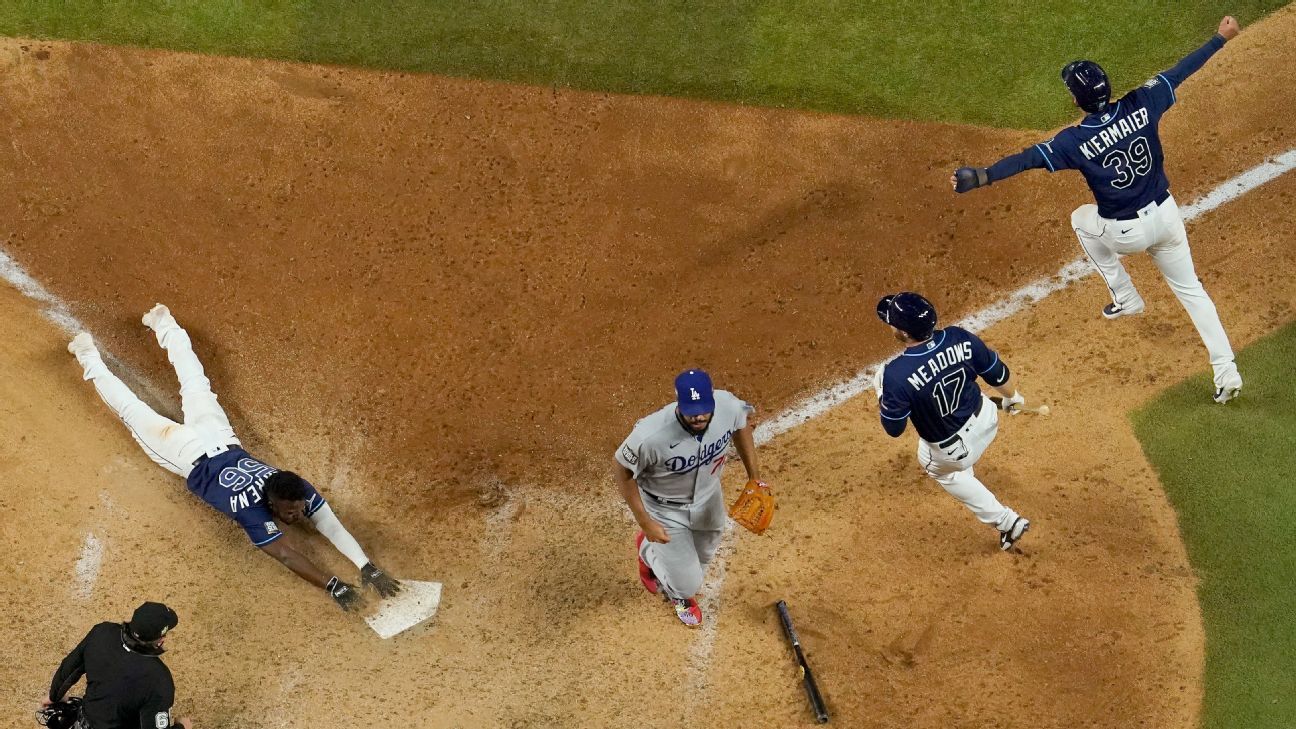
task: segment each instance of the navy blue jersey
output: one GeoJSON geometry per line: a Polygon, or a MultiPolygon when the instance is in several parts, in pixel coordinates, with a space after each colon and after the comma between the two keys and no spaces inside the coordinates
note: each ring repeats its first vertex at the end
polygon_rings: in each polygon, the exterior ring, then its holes
{"type": "MultiPolygon", "coordinates": [[[[186,482],[188,489],[212,507],[236,521],[244,530],[254,545],[261,547],[281,537],[282,533],[276,523],[263,494],[265,479],[279,470],[252,457],[244,449],[235,447],[224,453],[202,460],[189,475],[186,482]]],[[[307,482],[306,515],[311,516],[327,503],[314,487],[307,482]]]]}
{"type": "Polygon", "coordinates": [[[1224,39],[1218,34],[1171,69],[1157,75],[1100,112],[1087,115],[1079,125],[1064,129],[1053,138],[997,162],[987,170],[990,183],[1032,168],[1045,168],[1052,172],[1067,169],[1080,170],[1093,194],[1101,217],[1111,219],[1135,218],[1139,209],[1151,203],[1164,201],[1170,190],[1164,167],[1164,158],[1158,128],[1161,117],[1176,102],[1176,88],[1224,45],[1224,39]]]}
{"type": "Polygon", "coordinates": [[[992,385],[1002,385],[1009,377],[1008,367],[977,336],[959,327],[951,326],[934,332],[930,340],[908,348],[885,366],[883,376],[883,394],[880,401],[880,413],[884,426],[891,435],[897,436],[903,431],[906,420],[912,421],[921,438],[929,442],[938,443],[957,433],[978,410],[983,395],[976,381],[979,376],[992,385]]]}

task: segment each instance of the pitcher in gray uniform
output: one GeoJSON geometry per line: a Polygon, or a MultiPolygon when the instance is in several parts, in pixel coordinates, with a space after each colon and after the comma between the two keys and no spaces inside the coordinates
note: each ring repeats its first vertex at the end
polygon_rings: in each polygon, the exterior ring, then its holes
{"type": "Polygon", "coordinates": [[[732,442],[751,480],[761,479],[748,415],[754,408],[727,391],[714,389],[709,375],[694,368],[681,373],[675,380],[677,400],[639,421],[615,453],[620,490],[642,531],[636,535],[640,578],[648,592],[665,596],[685,626],[700,627],[703,618],[696,597],[702,586],[705,569],[717,550],[728,517],[720,477],[732,442]]]}

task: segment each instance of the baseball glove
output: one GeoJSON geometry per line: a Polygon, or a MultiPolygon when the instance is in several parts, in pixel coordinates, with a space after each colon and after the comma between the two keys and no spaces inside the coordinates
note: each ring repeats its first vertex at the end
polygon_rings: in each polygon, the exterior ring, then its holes
{"type": "Polygon", "coordinates": [[[730,508],[730,516],[734,521],[755,534],[760,535],[768,528],[774,515],[775,501],[771,488],[763,481],[753,479],[747,482],[735,503],[730,508]]]}

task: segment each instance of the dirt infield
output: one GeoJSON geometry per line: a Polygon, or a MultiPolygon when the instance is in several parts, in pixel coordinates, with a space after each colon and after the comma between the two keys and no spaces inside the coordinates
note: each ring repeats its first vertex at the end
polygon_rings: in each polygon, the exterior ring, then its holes
{"type": "MultiPolygon", "coordinates": [[[[949,322],[1077,257],[1066,216],[1086,195],[1078,176],[1033,174],[963,198],[947,191],[948,170],[1037,140],[1029,133],[852,118],[90,46],[0,40],[2,248],[72,308],[152,400],[174,412],[173,377],[137,317],[159,299],[185,324],[248,448],[317,482],[362,543],[396,574],[446,582],[446,603],[435,625],[384,643],[265,556],[142,455],[62,351],[66,338],[15,291],[0,286],[0,408],[0,506],[12,572],[11,659],[0,677],[18,690],[0,709],[17,717],[38,699],[63,652],[96,620],[123,616],[141,599],[164,599],[182,615],[168,660],[178,679],[179,712],[207,727],[341,726],[361,722],[433,727],[756,726],[797,726],[807,715],[769,605],[789,599],[833,710],[842,726],[1191,726],[1198,712],[1203,641],[1191,576],[1168,505],[1123,416],[1126,410],[1207,364],[1187,318],[1146,260],[1131,265],[1150,312],[1112,323],[1096,317],[1106,292],[1091,278],[985,334],[1022,376],[1025,391],[1056,404],[1052,419],[1012,419],[985,462],[984,480],[1037,524],[1019,555],[1000,555],[990,535],[912,466],[912,439],[885,439],[868,396],[774,441],[764,458],[785,505],[767,538],[738,538],[713,644],[681,628],[634,581],[631,524],[608,476],[610,452],[636,419],[668,399],[671,374],[696,363],[769,414],[893,350],[872,311],[879,294],[906,287],[929,292],[949,322]]],[[[1296,147],[1296,111],[1283,73],[1296,60],[1291,7],[1247,31],[1187,85],[1163,129],[1176,196],[1185,203],[1270,154],[1296,147]]],[[[1190,227],[1198,268],[1237,347],[1294,317],[1296,251],[1287,223],[1296,181],[1284,177],[1190,227]]],[[[303,540],[332,569],[344,566],[315,541],[303,540]]]]}

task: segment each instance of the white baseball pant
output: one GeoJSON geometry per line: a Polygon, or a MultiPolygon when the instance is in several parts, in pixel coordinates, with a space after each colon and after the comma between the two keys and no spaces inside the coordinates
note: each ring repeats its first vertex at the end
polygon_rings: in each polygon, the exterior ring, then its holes
{"type": "Polygon", "coordinates": [[[1104,280],[1116,306],[1141,309],[1143,301],[1120,260],[1121,255],[1148,252],[1193,322],[1208,352],[1216,388],[1226,386],[1238,374],[1233,351],[1214,304],[1196,275],[1184,224],[1174,197],[1170,196],[1163,202],[1149,204],[1139,210],[1137,220],[1112,220],[1099,216],[1097,206],[1089,203],[1078,208],[1072,213],[1072,226],[1082,247],[1104,280]]]}
{"type": "Polygon", "coordinates": [[[981,522],[993,525],[1000,531],[1009,530],[1018,517],[1018,513],[1002,505],[993,493],[975,477],[973,467],[997,435],[998,411],[992,402],[982,394],[982,405],[979,413],[973,417],[953,436],[937,444],[920,439],[917,451],[918,462],[948,493],[961,501],[981,522]]]}
{"type": "Polygon", "coordinates": [[[653,571],[665,594],[672,598],[681,599],[693,597],[701,590],[706,567],[715,555],[720,543],[727,517],[723,491],[717,487],[701,499],[685,505],[664,505],[641,491],[641,498],[649,515],[663,526],[670,540],[667,544],[644,541],[640,549],[640,556],[653,571]]]}
{"type": "Polygon", "coordinates": [[[201,364],[193,351],[189,336],[169,314],[156,323],[155,332],[159,344],[166,350],[179,382],[184,423],[178,423],[157,413],[140,399],[108,369],[97,350],[79,351],[76,356],[84,371],[84,379],[92,381],[101,398],[123,422],[142,449],[156,464],[186,479],[196,460],[203,455],[213,456],[239,444],[226,414],[219,404],[201,364]]]}

